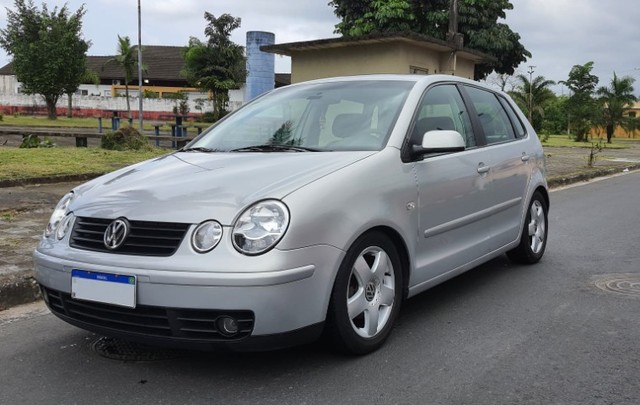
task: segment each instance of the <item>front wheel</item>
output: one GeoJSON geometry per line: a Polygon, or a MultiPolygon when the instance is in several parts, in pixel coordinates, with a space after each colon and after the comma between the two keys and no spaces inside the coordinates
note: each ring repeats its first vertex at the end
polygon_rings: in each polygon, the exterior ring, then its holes
{"type": "Polygon", "coordinates": [[[519,245],[515,248],[507,253],[508,257],[515,262],[526,264],[532,264],[538,262],[542,257],[546,248],[548,232],[548,208],[545,200],[540,192],[535,192],[531,200],[526,217],[519,245]]]}
{"type": "Polygon", "coordinates": [[[399,310],[402,298],[402,269],[396,248],[386,235],[378,232],[371,232],[360,237],[347,252],[338,272],[331,296],[327,320],[328,334],[335,345],[343,351],[354,354],[363,354],[371,352],[381,347],[391,331],[399,310]]]}

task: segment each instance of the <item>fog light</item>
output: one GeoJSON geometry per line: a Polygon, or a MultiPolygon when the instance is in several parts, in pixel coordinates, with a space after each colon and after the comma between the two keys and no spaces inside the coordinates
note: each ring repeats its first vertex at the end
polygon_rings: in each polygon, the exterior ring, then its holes
{"type": "Polygon", "coordinates": [[[232,336],[238,333],[239,328],[237,320],[231,317],[227,316],[223,316],[218,318],[216,322],[216,326],[221,333],[226,336],[232,336]]]}

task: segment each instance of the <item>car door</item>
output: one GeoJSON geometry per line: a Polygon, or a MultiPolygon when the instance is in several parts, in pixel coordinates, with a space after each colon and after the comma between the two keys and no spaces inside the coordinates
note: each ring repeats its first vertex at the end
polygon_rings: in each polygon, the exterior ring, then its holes
{"type": "Polygon", "coordinates": [[[489,90],[465,84],[464,89],[468,96],[470,107],[481,129],[487,153],[485,158],[488,166],[488,178],[491,190],[490,199],[491,210],[490,231],[490,250],[496,250],[519,238],[523,210],[526,203],[525,198],[532,165],[529,162],[528,142],[525,138],[524,128],[513,111],[506,98],[489,90]]]}
{"type": "Polygon", "coordinates": [[[427,155],[413,162],[418,190],[419,223],[411,287],[419,286],[457,269],[485,255],[488,251],[488,227],[491,219],[486,216],[495,200],[491,194],[487,155],[485,148],[478,147],[468,111],[457,87],[453,84],[442,84],[428,89],[420,102],[410,136],[409,144],[421,144],[423,135],[429,130],[456,130],[465,138],[466,151],[437,155],[427,155]]]}

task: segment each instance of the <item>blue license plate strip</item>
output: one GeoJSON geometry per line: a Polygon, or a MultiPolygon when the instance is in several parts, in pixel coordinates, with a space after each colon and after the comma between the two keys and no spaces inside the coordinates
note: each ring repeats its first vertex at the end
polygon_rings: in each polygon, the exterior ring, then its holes
{"type": "Polygon", "coordinates": [[[122,306],[131,308],[135,308],[136,304],[136,292],[137,280],[135,276],[114,274],[73,269],[71,280],[71,292],[72,298],[122,306]]]}

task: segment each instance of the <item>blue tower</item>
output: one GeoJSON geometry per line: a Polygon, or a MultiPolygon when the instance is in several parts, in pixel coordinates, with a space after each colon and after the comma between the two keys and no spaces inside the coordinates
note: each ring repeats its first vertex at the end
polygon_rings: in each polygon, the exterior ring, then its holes
{"type": "Polygon", "coordinates": [[[276,36],[272,33],[259,31],[249,31],[247,34],[247,42],[246,46],[247,52],[247,69],[246,92],[246,102],[274,88],[275,82],[275,55],[261,51],[260,47],[264,45],[274,45],[276,36]]]}

